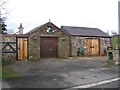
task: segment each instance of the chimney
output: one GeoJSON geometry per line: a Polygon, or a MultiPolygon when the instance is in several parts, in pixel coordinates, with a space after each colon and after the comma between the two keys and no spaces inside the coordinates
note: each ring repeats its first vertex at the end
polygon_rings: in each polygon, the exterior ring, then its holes
{"type": "Polygon", "coordinates": [[[23,34],[23,29],[24,29],[22,25],[22,23],[20,23],[20,27],[18,27],[19,31],[19,34],[23,34]]]}

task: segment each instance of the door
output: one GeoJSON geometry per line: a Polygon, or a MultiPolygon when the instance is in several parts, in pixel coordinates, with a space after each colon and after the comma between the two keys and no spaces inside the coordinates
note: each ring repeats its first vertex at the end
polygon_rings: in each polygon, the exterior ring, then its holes
{"type": "Polygon", "coordinates": [[[86,39],[86,51],[87,55],[99,55],[100,48],[99,43],[99,39],[86,39]]]}
{"type": "Polygon", "coordinates": [[[57,38],[55,37],[41,37],[40,40],[40,57],[43,58],[57,58],[58,55],[57,50],[57,38]]]}
{"type": "Polygon", "coordinates": [[[27,60],[28,58],[28,42],[27,38],[18,38],[18,60],[27,60]]]}

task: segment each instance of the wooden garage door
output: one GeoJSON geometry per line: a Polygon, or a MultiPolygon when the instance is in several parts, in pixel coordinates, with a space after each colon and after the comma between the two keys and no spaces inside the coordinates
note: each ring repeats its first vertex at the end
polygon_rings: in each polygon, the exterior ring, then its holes
{"type": "Polygon", "coordinates": [[[99,40],[100,39],[86,39],[86,51],[87,55],[99,55],[100,48],[99,43],[100,45],[99,40]]]}
{"type": "Polygon", "coordinates": [[[57,58],[58,54],[57,56],[57,38],[55,37],[41,37],[40,40],[40,57],[43,58],[57,58]]]}

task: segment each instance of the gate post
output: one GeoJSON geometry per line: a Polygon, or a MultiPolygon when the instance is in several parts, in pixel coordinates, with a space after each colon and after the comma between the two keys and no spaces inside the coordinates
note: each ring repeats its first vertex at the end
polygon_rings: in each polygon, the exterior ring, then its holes
{"type": "Polygon", "coordinates": [[[18,38],[16,34],[16,59],[18,62],[18,38]]]}

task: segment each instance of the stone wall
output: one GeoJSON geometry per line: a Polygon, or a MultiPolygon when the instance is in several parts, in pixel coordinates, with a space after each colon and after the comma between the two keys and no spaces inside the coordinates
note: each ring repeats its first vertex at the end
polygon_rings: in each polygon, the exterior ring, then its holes
{"type": "Polygon", "coordinates": [[[107,47],[111,45],[111,39],[109,38],[100,38],[100,55],[104,55],[105,53],[106,48],[107,50],[107,47]]]}
{"type": "Polygon", "coordinates": [[[29,60],[39,60],[40,58],[40,52],[39,54],[40,50],[40,37],[35,35],[36,36],[30,36],[28,37],[29,45],[29,60]]]}
{"type": "Polygon", "coordinates": [[[84,47],[86,45],[85,41],[87,41],[85,39],[87,38],[83,37],[72,36],[71,39],[72,51],[72,56],[75,56],[76,58],[78,49],[79,48],[82,46],[84,47]]]}
{"type": "MultiPolygon", "coordinates": [[[[72,51],[72,56],[76,57],[77,55],[78,48],[82,47],[86,48],[86,38],[97,38],[95,37],[83,37],[73,36],[71,37],[72,51]]],[[[104,55],[104,50],[108,47],[106,46],[110,46],[110,38],[99,38],[100,40],[100,55],[104,55]]],[[[85,53],[86,55],[86,52],[85,53]]]]}
{"type": "Polygon", "coordinates": [[[40,38],[43,37],[58,37],[58,58],[69,58],[69,39],[67,35],[58,28],[52,24],[50,23],[47,24],[47,25],[43,25],[42,27],[37,27],[39,28],[35,29],[35,32],[30,32],[28,33],[29,41],[29,59],[32,60],[39,60],[40,58],[40,38]],[[50,25],[51,26],[54,31],[55,32],[49,33],[47,32],[47,28],[46,28],[47,26],[48,25],[50,25]]]}
{"type": "Polygon", "coordinates": [[[58,39],[59,44],[58,47],[59,45],[58,52],[58,57],[60,58],[64,58],[65,59],[69,58],[69,39],[66,35],[64,36],[59,37],[59,41],[58,39]]]}
{"type": "MultiPolygon", "coordinates": [[[[2,49],[6,44],[3,42],[8,42],[9,43],[10,41],[11,44],[10,45],[14,48],[16,49],[16,44],[12,44],[14,42],[16,42],[16,36],[14,35],[2,35],[2,42],[1,40],[2,44],[1,42],[2,46],[2,49]]],[[[2,60],[5,61],[12,60],[12,61],[16,60],[16,53],[2,53],[2,60]]],[[[2,51],[7,51],[5,52],[9,51],[12,51],[12,49],[8,46],[2,51]]]]}
{"type": "MultiPolygon", "coordinates": [[[[28,50],[29,54],[29,60],[38,60],[42,59],[40,57],[40,38],[41,36],[50,37],[58,37],[58,58],[65,58],[63,59],[69,58],[70,47],[69,46],[69,38],[66,34],[56,27],[54,26],[52,26],[55,31],[56,32],[51,33],[47,33],[45,28],[47,27],[45,26],[41,27],[43,28],[38,28],[38,30],[36,32],[32,33],[28,33],[28,40],[29,50],[28,48],[29,52],[28,50]]],[[[72,36],[71,38],[72,56],[76,57],[77,56],[77,52],[78,48],[83,47],[85,48],[86,46],[86,38],[90,38],[91,37],[80,37],[72,36]]],[[[99,38],[100,40],[100,55],[104,55],[104,52],[108,45],[109,47],[110,45],[110,38],[99,38]]],[[[2,53],[2,60],[16,60],[16,53],[2,53]]],[[[2,38],[2,42],[16,42],[16,36],[14,35],[3,35],[2,38]]],[[[11,48],[7,47],[3,50],[9,51],[10,49],[11,48]]],[[[15,44],[11,44],[12,47],[16,48],[16,45],[15,44]]],[[[5,45],[2,45],[2,49],[4,46],[5,45]]],[[[91,38],[96,38],[97,37],[93,37],[91,38]]]]}

